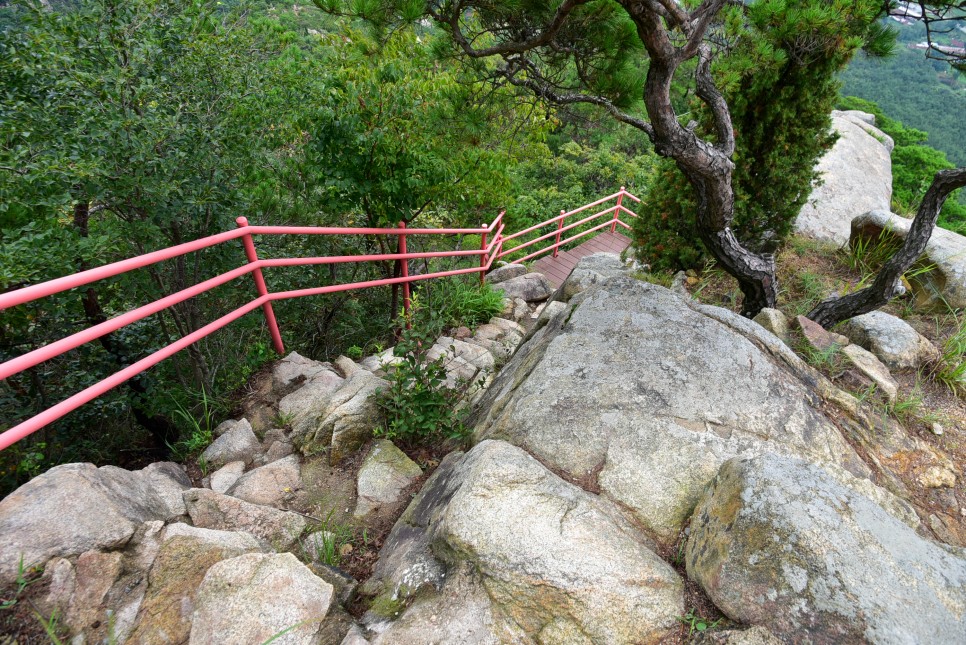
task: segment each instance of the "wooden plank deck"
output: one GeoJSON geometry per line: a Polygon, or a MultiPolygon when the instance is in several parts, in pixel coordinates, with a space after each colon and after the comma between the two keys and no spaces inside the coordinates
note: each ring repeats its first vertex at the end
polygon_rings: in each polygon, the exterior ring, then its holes
{"type": "Polygon", "coordinates": [[[561,251],[555,259],[550,253],[533,263],[531,270],[545,275],[555,288],[561,285],[581,258],[600,252],[606,252],[619,254],[630,245],[631,240],[622,234],[605,231],[574,248],[567,251],[561,251]]]}

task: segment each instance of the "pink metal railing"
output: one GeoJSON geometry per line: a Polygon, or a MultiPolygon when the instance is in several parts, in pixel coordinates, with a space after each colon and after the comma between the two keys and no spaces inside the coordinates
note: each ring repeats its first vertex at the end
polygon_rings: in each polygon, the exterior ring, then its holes
{"type": "Polygon", "coordinates": [[[618,218],[622,212],[637,217],[621,204],[624,196],[640,201],[621,187],[620,192],[505,237],[502,211],[491,224],[473,228],[453,228],[431,229],[407,228],[404,221],[396,228],[253,226],[243,216],[236,219],[239,228],[35,285],[0,294],[0,311],[183,255],[241,238],[248,264],[241,266],[0,364],[0,381],[89,342],[247,274],[252,275],[259,297],[29,419],[0,434],[0,451],[38,430],[252,311],[261,307],[277,353],[284,354],[284,346],[272,306],[273,301],[402,283],[404,310],[410,309],[410,283],[417,281],[479,272],[481,281],[495,260],[554,236],[553,243],[516,261],[521,262],[551,250],[555,257],[560,247],[608,226],[614,231],[617,225],[631,228],[618,218]],[[253,235],[390,235],[398,238],[398,253],[300,258],[258,259],[253,235]],[[400,277],[277,292],[269,291],[262,272],[262,268],[367,262],[400,261],[400,277]],[[416,236],[480,234],[480,248],[471,250],[408,253],[407,236],[416,236]],[[479,266],[410,276],[408,262],[415,259],[472,257],[479,256],[479,266]],[[503,242],[521,237],[552,223],[557,223],[557,230],[504,251],[503,242]],[[563,226],[564,219],[614,199],[616,205],[567,226],[563,226]],[[564,240],[560,234],[608,214],[614,214],[611,219],[564,240]]]}
{"type": "Polygon", "coordinates": [[[620,220],[620,214],[624,213],[632,217],[637,218],[637,214],[623,206],[623,198],[627,197],[639,203],[640,199],[628,192],[622,186],[618,192],[568,212],[561,211],[560,215],[507,236],[503,237],[496,255],[496,260],[517,253],[537,243],[553,237],[554,243],[519,258],[514,257],[513,262],[522,263],[552,250],[553,257],[557,257],[560,248],[581,238],[593,234],[608,226],[613,234],[618,225],[630,230],[630,225],[620,220]],[[506,250],[503,245],[506,241],[512,240],[534,232],[553,223],[557,226],[556,230],[536,237],[506,250]],[[564,226],[564,220],[569,217],[606,203],[616,199],[616,204],[573,223],[564,226]],[[607,214],[612,214],[612,218],[600,224],[580,232],[566,239],[561,240],[562,233],[584,225],[607,214]]]}

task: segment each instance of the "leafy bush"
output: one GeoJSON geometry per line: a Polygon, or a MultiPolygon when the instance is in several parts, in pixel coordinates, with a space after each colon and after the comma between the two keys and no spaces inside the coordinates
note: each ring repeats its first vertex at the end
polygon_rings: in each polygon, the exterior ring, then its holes
{"type": "MultiPolygon", "coordinates": [[[[461,438],[467,433],[462,421],[462,411],[457,409],[460,399],[472,383],[462,383],[454,389],[446,388],[446,355],[430,361],[428,354],[434,343],[435,335],[428,327],[414,323],[411,328],[404,329],[394,351],[394,355],[402,360],[393,369],[387,378],[389,385],[379,396],[378,403],[385,411],[387,419],[385,429],[376,431],[375,435],[411,445],[428,443],[448,438],[461,438]]],[[[414,301],[414,311],[418,311],[414,301]]]]}
{"type": "Polygon", "coordinates": [[[434,317],[441,325],[453,327],[462,325],[472,328],[487,321],[502,311],[503,293],[494,289],[488,284],[480,285],[474,275],[471,280],[458,278],[432,285],[432,300],[430,304],[434,317]]]}

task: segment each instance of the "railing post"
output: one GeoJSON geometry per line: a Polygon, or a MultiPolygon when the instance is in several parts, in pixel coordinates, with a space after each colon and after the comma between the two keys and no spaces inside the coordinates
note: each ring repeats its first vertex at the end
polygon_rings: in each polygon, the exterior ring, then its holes
{"type": "MultiPolygon", "coordinates": [[[[403,282],[403,304],[406,320],[407,329],[411,327],[410,313],[411,303],[411,293],[409,280],[403,282]]],[[[406,233],[399,234],[398,245],[398,252],[401,254],[407,254],[407,246],[406,233]]],[[[404,279],[409,277],[409,262],[408,258],[401,258],[401,275],[404,279]]],[[[399,228],[405,230],[406,228],[406,221],[399,221],[399,228]]]]}
{"type": "Polygon", "coordinates": [[[554,258],[558,258],[559,249],[559,245],[561,237],[561,231],[563,224],[564,215],[566,211],[562,209],[559,216],[558,221],[557,231],[555,239],[555,244],[552,256],[554,258]]]}
{"type": "MultiPolygon", "coordinates": [[[[487,246],[487,232],[484,231],[481,235],[481,250],[485,252],[480,257],[480,286],[483,287],[485,280],[485,269],[487,262],[487,254],[485,253],[487,246]]],[[[486,228],[486,224],[481,224],[481,228],[486,228]]]]}
{"type": "MultiPolygon", "coordinates": [[[[273,341],[274,347],[278,354],[284,355],[285,351],[277,321],[270,301],[266,301],[262,306],[268,327],[273,341]]],[[[251,263],[257,262],[258,258],[251,234],[245,234],[242,238],[247,259],[251,263]]],[[[255,268],[252,273],[258,294],[261,298],[269,294],[266,283],[260,268],[255,268]]],[[[237,217],[236,222],[241,228],[248,227],[248,221],[246,217],[237,217]]]]}
{"type": "Polygon", "coordinates": [[[612,224],[610,230],[611,233],[614,233],[616,229],[616,225],[619,218],[622,202],[625,190],[625,186],[621,186],[620,191],[617,198],[617,207],[615,210],[612,224]]]}

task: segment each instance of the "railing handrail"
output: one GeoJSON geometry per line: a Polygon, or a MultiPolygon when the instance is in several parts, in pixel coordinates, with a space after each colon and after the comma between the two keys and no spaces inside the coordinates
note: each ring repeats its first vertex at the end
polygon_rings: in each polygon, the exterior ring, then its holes
{"type": "Polygon", "coordinates": [[[520,262],[565,244],[609,225],[630,227],[618,219],[621,212],[637,216],[620,204],[623,197],[641,201],[621,187],[621,191],[504,238],[504,210],[489,224],[474,228],[407,228],[404,221],[396,228],[271,226],[251,225],[245,217],[237,218],[238,228],[5,293],[0,295],[0,311],[190,253],[241,238],[248,262],[240,266],[0,364],[0,381],[149,316],[248,274],[254,276],[258,297],[155,352],[0,434],[0,450],[38,430],[259,307],[263,309],[276,351],[284,355],[284,347],[272,307],[274,301],[364,288],[402,284],[404,288],[404,309],[410,308],[409,285],[413,282],[449,276],[479,273],[481,280],[497,259],[555,235],[556,243],[523,258],[520,262]],[[394,253],[298,258],[258,259],[253,240],[253,235],[395,235],[399,241],[399,252],[394,253]],[[275,292],[269,292],[261,272],[263,268],[366,262],[370,261],[399,261],[402,274],[398,277],[275,292]],[[413,235],[481,235],[480,249],[407,253],[406,238],[413,235]],[[417,258],[480,257],[479,266],[409,276],[408,262],[417,258]],[[503,243],[557,221],[559,230],[539,237],[509,251],[503,251],[503,243]],[[614,219],[560,242],[560,233],[612,212],[614,219]],[[565,218],[617,198],[618,204],[563,228],[562,223],[565,218]]]}

